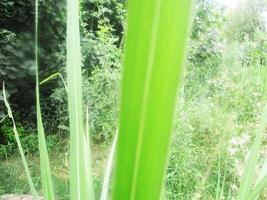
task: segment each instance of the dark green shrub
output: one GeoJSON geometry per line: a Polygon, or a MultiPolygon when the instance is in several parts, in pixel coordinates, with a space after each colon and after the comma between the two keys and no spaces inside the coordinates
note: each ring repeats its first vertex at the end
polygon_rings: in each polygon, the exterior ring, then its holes
{"type": "MultiPolygon", "coordinates": [[[[3,158],[12,154],[16,152],[17,150],[17,144],[15,138],[11,121],[7,118],[4,122],[0,124],[1,143],[0,146],[0,158],[3,158]]],[[[20,139],[23,147],[26,154],[39,152],[38,151],[38,138],[36,133],[32,130],[31,129],[27,130],[19,123],[16,124],[20,139]]]]}

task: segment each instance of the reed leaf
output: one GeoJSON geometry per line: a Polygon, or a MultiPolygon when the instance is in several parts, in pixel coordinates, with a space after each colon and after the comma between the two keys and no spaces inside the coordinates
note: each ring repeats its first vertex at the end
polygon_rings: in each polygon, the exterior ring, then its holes
{"type": "Polygon", "coordinates": [[[108,198],[110,186],[110,181],[113,168],[114,159],[116,150],[117,140],[118,136],[118,132],[116,131],[114,138],[107,161],[106,168],[104,176],[102,189],[101,194],[100,200],[107,200],[108,198]]]}
{"type": "Polygon", "coordinates": [[[7,115],[4,116],[0,121],[1,124],[5,119],[9,117],[8,113],[7,115]]]}
{"type": "Polygon", "coordinates": [[[264,136],[265,132],[265,128],[267,123],[267,104],[264,109],[262,114],[262,118],[258,129],[257,129],[254,141],[251,149],[249,158],[243,175],[241,181],[240,186],[237,197],[237,200],[242,200],[247,199],[250,193],[253,181],[253,175],[255,174],[255,170],[260,154],[260,150],[264,136]]]}
{"type": "Polygon", "coordinates": [[[245,199],[249,200],[254,200],[258,199],[258,197],[265,188],[266,188],[267,184],[267,176],[266,176],[262,178],[256,185],[253,189],[248,195],[248,198],[245,199]]]}
{"type": "Polygon", "coordinates": [[[81,60],[80,38],[79,23],[79,17],[78,0],[67,0],[67,76],[68,98],[68,102],[70,125],[70,200],[83,200],[94,199],[93,184],[91,172],[91,165],[89,153],[90,153],[90,149],[89,142],[86,137],[83,122],[83,113],[82,90],[81,60]]]}
{"type": "Polygon", "coordinates": [[[46,78],[40,82],[40,85],[42,85],[48,82],[49,81],[54,79],[55,78],[60,77],[60,78],[62,81],[64,85],[65,90],[67,91],[67,86],[65,81],[61,73],[57,72],[53,74],[46,78]]]}
{"type": "Polygon", "coordinates": [[[29,184],[32,196],[33,195],[34,200],[38,200],[38,196],[35,188],[33,182],[27,162],[25,156],[20,140],[19,134],[17,130],[15,120],[13,116],[11,108],[7,100],[6,95],[4,82],[3,84],[3,92],[4,102],[8,112],[8,115],[7,115],[12,121],[13,126],[13,130],[15,137],[15,138],[19,151],[22,161],[24,169],[26,174],[27,180],[29,184]]]}
{"type": "Polygon", "coordinates": [[[122,81],[122,93],[120,109],[120,121],[115,172],[115,180],[113,194],[113,199],[120,200],[148,199],[150,200],[159,199],[161,191],[168,152],[169,143],[178,86],[181,78],[184,59],[187,32],[189,27],[190,16],[191,0],[183,1],[149,0],[128,0],[128,21],[126,37],[125,57],[122,81]]]}
{"type": "Polygon", "coordinates": [[[35,56],[36,76],[36,103],[37,121],[38,137],[39,143],[40,163],[41,172],[42,186],[43,194],[46,200],[54,200],[55,198],[53,187],[51,171],[50,166],[45,137],[43,124],[42,119],[40,104],[40,99],[39,82],[39,78],[38,71],[39,73],[38,58],[38,0],[36,0],[35,3],[35,56]]]}

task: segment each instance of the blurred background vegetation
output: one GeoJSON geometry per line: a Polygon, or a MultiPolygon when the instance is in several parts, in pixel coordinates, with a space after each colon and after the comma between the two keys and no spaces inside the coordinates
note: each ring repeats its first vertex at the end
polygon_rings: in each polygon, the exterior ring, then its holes
{"type": "MultiPolygon", "coordinates": [[[[165,192],[167,199],[215,199],[218,188],[223,188],[222,192],[225,199],[230,199],[236,193],[254,131],[259,121],[259,115],[267,98],[267,0],[238,0],[232,8],[217,0],[196,0],[192,17],[192,23],[183,82],[178,101],[169,163],[167,169],[165,192]]],[[[89,110],[90,132],[93,139],[93,163],[96,186],[96,192],[100,190],[103,171],[108,150],[117,126],[121,64],[123,57],[123,47],[126,6],[124,0],[80,0],[80,6],[83,65],[84,108],[89,110]]],[[[8,97],[14,111],[19,133],[35,177],[35,184],[40,187],[40,175],[38,171],[38,142],[35,124],[34,85],[35,80],[34,51],[34,2],[30,0],[0,0],[0,82],[5,81],[8,92],[8,97]]],[[[66,92],[61,78],[55,78],[41,85],[41,101],[48,146],[52,161],[53,174],[57,192],[64,199],[68,199],[68,158],[68,126],[66,92]]],[[[39,31],[40,53],[40,79],[45,79],[58,71],[65,78],[66,52],[65,46],[66,30],[66,1],[40,0],[40,27],[39,31]]],[[[28,193],[29,189],[19,158],[10,120],[5,118],[6,114],[0,88],[0,194],[11,193],[28,193]]],[[[262,162],[266,157],[266,146],[262,153],[262,162]]],[[[262,200],[267,198],[263,193],[262,200]]]]}

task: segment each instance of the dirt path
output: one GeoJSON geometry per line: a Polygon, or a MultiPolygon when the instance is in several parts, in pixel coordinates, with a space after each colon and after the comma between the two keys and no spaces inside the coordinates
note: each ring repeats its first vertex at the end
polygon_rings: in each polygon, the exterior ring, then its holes
{"type": "Polygon", "coordinates": [[[16,195],[8,194],[10,195],[6,195],[0,196],[0,200],[33,200],[32,196],[26,195],[16,195]]]}

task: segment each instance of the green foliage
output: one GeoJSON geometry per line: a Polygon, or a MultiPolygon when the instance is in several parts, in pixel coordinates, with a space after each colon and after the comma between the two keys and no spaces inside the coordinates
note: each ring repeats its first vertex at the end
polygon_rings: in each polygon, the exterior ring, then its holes
{"type": "Polygon", "coordinates": [[[93,138],[97,141],[102,141],[109,140],[115,133],[117,127],[118,113],[119,89],[118,91],[119,85],[119,69],[113,69],[109,67],[105,67],[103,68],[97,68],[92,72],[92,76],[90,77],[89,81],[85,82],[84,91],[87,95],[85,96],[88,103],[89,109],[90,127],[92,131],[93,138]]]}
{"type": "Polygon", "coordinates": [[[237,41],[241,42],[245,40],[247,36],[249,40],[252,40],[257,38],[256,34],[257,29],[264,30],[265,30],[265,26],[266,22],[264,20],[264,16],[263,18],[262,13],[267,7],[267,1],[265,0],[253,0],[255,1],[247,0],[238,0],[237,7],[236,9],[231,10],[227,17],[226,23],[226,27],[225,31],[227,39],[231,41],[237,41]]]}
{"type": "Polygon", "coordinates": [[[96,0],[88,1],[82,0],[80,4],[81,6],[81,11],[82,25],[85,29],[86,30],[90,32],[95,33],[99,30],[100,30],[100,26],[106,25],[109,24],[112,28],[114,32],[114,36],[117,37],[122,38],[123,26],[124,20],[124,16],[126,12],[124,4],[125,0],[96,0]],[[90,12],[87,11],[90,10],[90,12]]]}
{"type": "MultiPolygon", "coordinates": [[[[0,41],[0,56],[1,60],[0,81],[5,80],[10,97],[12,105],[16,111],[20,120],[30,128],[35,128],[35,116],[34,99],[31,94],[34,92],[34,55],[32,51],[34,44],[32,40],[34,36],[34,5],[32,1],[17,1],[5,0],[0,3],[1,14],[0,41]],[[13,13],[19,13],[16,17],[13,13]]],[[[118,48],[122,41],[123,24],[125,11],[124,1],[116,1],[112,0],[108,1],[95,0],[93,1],[81,1],[81,8],[82,23],[81,27],[82,33],[83,72],[86,81],[89,79],[93,70],[97,68],[103,68],[102,65],[108,65],[112,68],[119,68],[120,60],[120,52],[118,48]]],[[[39,5],[39,16],[44,21],[40,24],[39,43],[39,48],[40,80],[45,78],[56,72],[61,72],[65,77],[65,72],[64,68],[66,59],[65,53],[66,53],[65,41],[66,37],[66,6],[65,2],[44,1],[40,0],[39,5]]],[[[42,95],[41,102],[44,118],[44,125],[50,134],[63,130],[58,128],[66,125],[67,118],[66,113],[57,108],[62,106],[62,101],[58,101],[59,93],[53,89],[61,87],[61,80],[54,80],[42,86],[40,91],[42,95]],[[58,99],[55,102],[54,97],[58,99]]],[[[101,132],[99,138],[110,135],[111,129],[107,128],[97,128],[97,131],[101,132]]],[[[0,103],[0,119],[5,115],[3,106],[0,103]]],[[[104,122],[109,120],[97,118],[104,122]]],[[[110,125],[102,123],[101,127],[110,125]]],[[[66,105],[63,110],[66,111],[66,105]]]]}
{"type": "MultiPolygon", "coordinates": [[[[121,58],[122,54],[120,48],[116,46],[117,39],[112,34],[110,26],[105,25],[100,27],[102,28],[97,32],[97,38],[94,47],[97,53],[98,63],[94,67],[89,78],[84,80],[83,89],[84,97],[86,106],[89,106],[90,126],[93,136],[96,140],[101,141],[112,138],[110,137],[114,134],[117,127],[118,106],[119,96],[120,70],[121,66],[121,58]]],[[[87,68],[85,68],[84,75],[88,74],[87,68]]]]}
{"type": "MultiPolygon", "coordinates": [[[[20,159],[17,159],[17,156],[11,156],[5,161],[1,161],[0,170],[0,187],[1,185],[4,192],[4,194],[9,194],[13,193],[18,194],[28,194],[29,192],[29,184],[27,180],[23,166],[20,159]]],[[[39,188],[40,186],[40,182],[39,175],[40,177],[38,166],[39,168],[38,162],[35,157],[28,157],[30,170],[33,176],[33,180],[35,187],[39,188]]]]}
{"type": "Polygon", "coordinates": [[[255,39],[249,39],[249,37],[245,37],[244,40],[242,48],[243,48],[242,53],[243,51],[243,65],[246,66],[252,66],[252,65],[256,67],[263,67],[267,65],[267,51],[266,53],[267,45],[267,33],[266,31],[262,31],[258,29],[256,29],[254,35],[255,33],[255,39]]]}
{"type": "Polygon", "coordinates": [[[218,8],[215,2],[211,1],[200,0],[196,1],[195,8],[195,12],[193,16],[193,22],[192,27],[191,36],[188,48],[188,58],[186,71],[185,76],[185,83],[186,96],[190,97],[194,94],[204,85],[205,85],[207,80],[215,76],[219,70],[219,65],[221,61],[220,34],[219,30],[223,20],[222,13],[219,6],[218,8]]]}
{"type": "MultiPolygon", "coordinates": [[[[17,154],[11,155],[5,160],[1,160],[0,171],[0,187],[3,193],[0,192],[0,194],[29,194],[29,186],[25,175],[23,166],[21,164],[21,160],[17,158],[17,154]]],[[[57,199],[62,200],[69,200],[69,193],[68,195],[69,187],[69,183],[67,177],[68,173],[68,169],[65,162],[62,162],[66,157],[65,153],[61,150],[55,148],[60,145],[60,140],[58,140],[57,146],[54,146],[54,150],[51,154],[52,160],[51,158],[53,164],[52,169],[54,173],[53,179],[55,183],[55,190],[57,195],[57,199]]],[[[35,155],[27,155],[28,164],[33,177],[33,181],[37,191],[41,191],[40,167],[39,158],[35,155]]]]}
{"type": "MultiPolygon", "coordinates": [[[[0,123],[0,133],[1,137],[0,152],[0,159],[5,159],[17,153],[18,151],[17,146],[14,135],[13,128],[13,127],[10,120],[6,119],[3,123],[0,123]]],[[[24,151],[26,155],[37,155],[39,151],[38,148],[38,137],[35,131],[35,130],[29,128],[25,129],[25,128],[22,124],[18,123],[16,124],[20,139],[21,143],[24,151]]],[[[63,148],[65,144],[64,138],[65,136],[59,133],[55,135],[51,135],[47,136],[47,141],[48,151],[51,153],[55,151],[59,151],[60,152],[64,150],[64,148],[63,148]]]]}
{"type": "Polygon", "coordinates": [[[5,86],[3,81],[3,92],[4,102],[8,113],[8,117],[11,119],[13,128],[14,135],[17,145],[21,159],[23,166],[25,170],[26,178],[27,176],[27,181],[28,181],[31,193],[34,199],[37,199],[38,197],[37,192],[33,183],[33,180],[31,174],[29,170],[28,164],[26,160],[25,156],[21,143],[18,131],[16,125],[15,119],[14,119],[12,111],[9,103],[8,102],[5,91],[5,86]]]}
{"type": "MultiPolygon", "coordinates": [[[[224,12],[213,0],[197,0],[193,14],[192,30],[188,48],[186,73],[175,116],[174,133],[163,194],[168,199],[231,199],[236,197],[247,158],[254,137],[253,133],[260,121],[259,117],[267,94],[266,33],[261,13],[266,7],[266,0],[240,1],[236,9],[224,12]]],[[[103,163],[94,158],[96,167],[93,171],[95,192],[98,199],[102,183],[101,169],[107,155],[100,150],[102,141],[108,145],[118,126],[118,104],[120,96],[120,83],[122,48],[124,41],[123,30],[125,18],[125,0],[81,0],[80,18],[83,88],[83,112],[89,109],[90,134],[97,147],[93,146],[93,151],[101,157],[103,163]]],[[[0,4],[0,58],[1,62],[0,73],[0,81],[5,80],[7,85],[12,107],[16,111],[17,127],[22,145],[29,160],[29,164],[34,176],[34,183],[41,191],[40,175],[38,171],[39,164],[36,158],[38,151],[38,140],[35,128],[34,88],[33,37],[34,8],[33,1],[25,0],[2,0],[0,4]]],[[[67,138],[70,131],[68,123],[67,94],[61,79],[53,79],[40,87],[42,113],[44,120],[44,126],[47,131],[46,140],[48,151],[52,158],[53,179],[57,198],[69,199],[69,188],[68,173],[69,169],[68,152],[69,143],[67,138]]],[[[42,21],[39,33],[40,81],[58,72],[65,78],[66,52],[66,1],[40,0],[40,17],[42,21]]],[[[17,149],[11,122],[6,119],[0,126],[0,193],[29,193],[27,180],[23,173],[23,168],[17,158],[17,149]]],[[[159,158],[159,153],[155,154],[156,147],[163,149],[163,145],[156,145],[154,134],[144,146],[153,152],[147,157],[143,153],[141,157],[146,161],[153,157],[159,158]]],[[[155,90],[155,95],[151,102],[158,101],[157,111],[166,102],[160,101],[165,95],[159,95],[167,66],[164,61],[164,72],[160,73],[160,84],[155,90]]],[[[150,41],[143,30],[134,35],[132,41],[135,47],[150,41]]],[[[132,101],[131,94],[140,92],[144,88],[139,86],[127,91],[126,113],[133,108],[127,104],[132,101]]],[[[266,178],[254,185],[254,189],[249,198],[255,198],[266,183],[266,178]]],[[[149,127],[157,126],[166,119],[166,114],[158,116],[158,121],[147,123],[149,127]]],[[[124,118],[128,125],[123,132],[128,132],[134,121],[129,116],[124,118]]],[[[141,18],[142,4],[148,1],[143,1],[138,6],[138,11],[134,20],[141,18]]],[[[145,176],[151,172],[154,166],[159,167],[159,163],[150,164],[145,176]]],[[[131,73],[127,84],[131,85],[137,78],[131,73]]],[[[170,33],[164,29],[164,33],[169,34],[163,42],[166,46],[170,41],[170,33]]],[[[6,113],[0,103],[0,121],[6,113]]],[[[262,162],[263,153],[256,167],[256,174],[262,162]]],[[[125,150],[118,155],[125,153],[129,159],[131,151],[125,150]]],[[[146,184],[144,193],[149,191],[150,184],[146,184]]],[[[145,65],[129,68],[134,71],[145,65]]],[[[139,181],[137,186],[145,185],[145,181],[139,181]]],[[[118,172],[131,169],[128,165],[118,172]]],[[[168,21],[174,26],[176,18],[168,21]]],[[[169,46],[164,48],[164,53],[170,51],[169,46]]],[[[146,12],[144,19],[148,20],[149,12],[146,12]]],[[[260,198],[266,200],[266,191],[260,198]]],[[[128,134],[125,140],[130,139],[133,134],[128,134]]],[[[148,58],[143,54],[137,58],[148,58]]],[[[131,145],[120,143],[120,147],[124,145],[127,147],[131,145]]],[[[0,90],[0,102],[3,98],[0,90]]],[[[266,141],[262,145],[266,149],[266,141]]],[[[156,51],[161,48],[151,48],[156,51]]],[[[81,117],[79,121],[87,120],[81,117]]],[[[164,140],[160,137],[160,143],[164,140]]]]}
{"type": "MultiPolygon", "coordinates": [[[[223,65],[218,75],[209,81],[206,87],[199,92],[193,99],[182,102],[180,100],[177,111],[174,134],[170,157],[166,182],[166,194],[169,199],[190,199],[194,198],[207,199],[215,199],[218,178],[224,184],[223,198],[228,199],[236,195],[240,178],[243,172],[246,156],[248,152],[252,137],[250,134],[253,133],[259,120],[259,114],[264,103],[264,99],[259,86],[257,69],[249,68],[244,68],[240,65],[223,65]],[[221,176],[218,175],[219,165],[221,176]]],[[[235,56],[234,50],[226,50],[228,56],[235,56]]],[[[223,63],[229,63],[225,59],[223,63]]]]}
{"type": "MultiPolygon", "coordinates": [[[[30,79],[29,81],[25,81],[28,77],[32,77],[34,73],[33,69],[33,62],[29,59],[32,54],[28,55],[29,47],[25,44],[29,41],[22,39],[20,39],[18,35],[9,31],[4,29],[0,29],[0,37],[1,41],[0,50],[1,65],[0,74],[0,81],[6,80],[8,87],[8,91],[9,95],[17,97],[21,96],[20,101],[17,101],[17,105],[28,105],[32,103],[32,99],[26,97],[32,88],[33,87],[29,85],[33,83],[30,79]],[[21,91],[24,90],[24,92],[21,91]]],[[[4,116],[4,108],[2,103],[0,109],[0,117],[4,116]]],[[[0,92],[3,90],[1,88],[0,92]]]]}
{"type": "MultiPolygon", "coordinates": [[[[0,4],[1,21],[0,34],[1,45],[0,50],[1,63],[0,76],[0,81],[6,80],[7,88],[13,101],[11,102],[14,106],[16,112],[20,114],[22,119],[32,126],[34,119],[34,98],[32,98],[32,94],[35,90],[34,85],[34,53],[32,50],[34,46],[34,43],[32,39],[34,36],[34,1],[9,1],[3,0],[0,4]],[[23,111],[19,109],[23,107],[23,111]]],[[[42,65],[41,76],[46,76],[56,69],[61,69],[64,64],[63,60],[65,60],[64,54],[65,52],[64,41],[65,35],[64,8],[65,4],[63,2],[41,1],[40,4],[40,16],[44,21],[41,25],[42,33],[40,39],[40,54],[42,58],[39,63],[42,65]]],[[[49,96],[50,90],[47,88],[43,88],[44,97],[49,96]]],[[[3,112],[3,108],[0,106],[0,116],[3,112]]]]}
{"type": "MultiPolygon", "coordinates": [[[[95,140],[99,142],[111,139],[116,130],[117,124],[119,94],[119,90],[121,61],[122,50],[115,43],[119,40],[112,35],[112,28],[108,25],[104,25],[97,33],[97,38],[88,32],[84,32],[83,44],[82,49],[83,55],[83,86],[84,110],[89,109],[90,124],[91,134],[95,140]],[[91,58],[92,55],[92,62],[87,62],[87,59],[91,58]],[[89,52],[89,57],[86,52],[89,52]],[[91,51],[94,54],[90,54],[91,51]]],[[[60,87],[54,89],[49,99],[43,102],[45,113],[45,119],[46,123],[45,125],[49,130],[50,133],[61,131],[68,132],[68,119],[66,103],[66,91],[63,84],[61,82],[60,87]]]]}
{"type": "MultiPolygon", "coordinates": [[[[0,158],[2,159],[6,157],[8,157],[14,153],[17,152],[17,146],[16,141],[14,135],[13,128],[12,124],[10,120],[6,120],[5,122],[0,124],[0,132],[2,136],[2,138],[0,146],[0,158]]],[[[34,132],[34,131],[29,129],[26,131],[24,127],[19,123],[17,125],[17,129],[20,135],[21,143],[23,147],[25,154],[34,154],[39,151],[38,150],[38,140],[37,136],[34,132]]]]}

